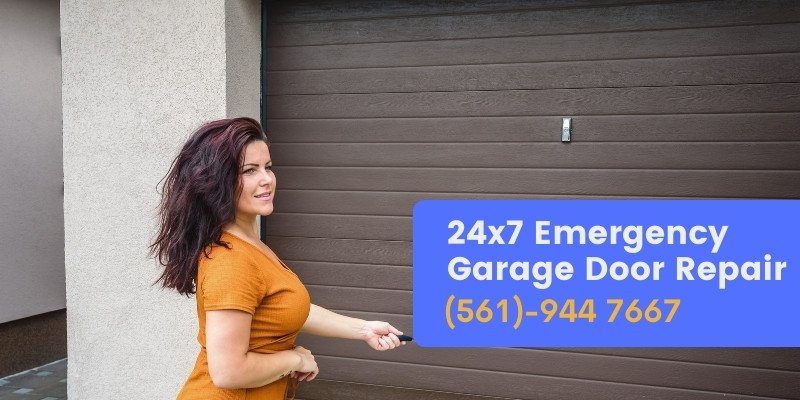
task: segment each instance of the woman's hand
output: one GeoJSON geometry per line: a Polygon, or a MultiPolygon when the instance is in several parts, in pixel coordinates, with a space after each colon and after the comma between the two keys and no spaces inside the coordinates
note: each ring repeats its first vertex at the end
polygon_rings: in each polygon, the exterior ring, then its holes
{"type": "Polygon", "coordinates": [[[301,365],[289,375],[293,378],[295,378],[299,381],[304,381],[302,380],[310,381],[314,379],[319,372],[319,369],[312,353],[301,346],[297,346],[291,350],[295,352],[301,357],[301,365]]]}
{"type": "Polygon", "coordinates": [[[388,323],[383,321],[365,321],[361,329],[363,340],[371,347],[376,350],[381,351],[389,350],[405,344],[407,342],[401,342],[396,335],[401,335],[403,333],[388,323]]]}
{"type": "Polygon", "coordinates": [[[389,350],[405,344],[398,339],[397,335],[403,335],[400,331],[385,321],[368,321],[339,314],[313,304],[310,309],[309,315],[303,327],[303,331],[315,335],[351,339],[362,339],[372,348],[379,351],[389,350]]]}

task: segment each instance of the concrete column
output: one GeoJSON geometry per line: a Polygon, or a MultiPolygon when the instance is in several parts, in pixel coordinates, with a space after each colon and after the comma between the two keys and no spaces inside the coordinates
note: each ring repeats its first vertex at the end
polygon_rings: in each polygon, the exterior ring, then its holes
{"type": "Polygon", "coordinates": [[[157,186],[188,135],[203,122],[224,117],[244,115],[259,117],[260,7],[259,0],[165,0],[144,2],[119,0],[61,0],[63,94],[64,209],[70,399],[109,399],[114,398],[173,399],[191,368],[198,349],[194,298],[188,299],[152,285],[161,271],[148,255],[148,247],[156,232],[156,214],[159,197],[157,186]]]}

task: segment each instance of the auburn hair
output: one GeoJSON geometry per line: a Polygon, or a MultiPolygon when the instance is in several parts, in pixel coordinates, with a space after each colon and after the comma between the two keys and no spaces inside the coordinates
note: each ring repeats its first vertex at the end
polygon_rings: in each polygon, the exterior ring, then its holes
{"type": "Polygon", "coordinates": [[[197,267],[201,255],[207,256],[208,247],[213,244],[228,247],[221,239],[223,227],[234,220],[236,203],[240,190],[238,178],[245,147],[254,141],[269,142],[259,123],[252,118],[235,118],[213,121],[205,124],[192,134],[176,157],[163,181],[159,211],[160,221],[158,233],[155,240],[150,246],[150,252],[164,268],[156,283],[161,283],[163,287],[173,289],[187,297],[196,292],[197,267]]]}

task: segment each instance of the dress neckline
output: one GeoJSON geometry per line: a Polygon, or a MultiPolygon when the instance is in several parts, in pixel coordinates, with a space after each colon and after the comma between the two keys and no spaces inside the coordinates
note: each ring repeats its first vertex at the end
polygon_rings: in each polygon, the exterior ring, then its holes
{"type": "Polygon", "coordinates": [[[265,257],[271,261],[276,262],[281,266],[287,270],[292,271],[271,249],[268,245],[264,244],[273,254],[272,255],[245,239],[229,231],[224,230],[222,234],[228,235],[234,238],[252,248],[265,257]]]}

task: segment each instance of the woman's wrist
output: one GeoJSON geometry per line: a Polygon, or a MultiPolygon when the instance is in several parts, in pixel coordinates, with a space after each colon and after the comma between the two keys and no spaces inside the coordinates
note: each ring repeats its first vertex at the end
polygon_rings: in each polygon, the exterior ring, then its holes
{"type": "Polygon", "coordinates": [[[369,322],[365,320],[361,319],[358,322],[359,329],[358,329],[356,338],[362,340],[367,341],[372,333],[372,329],[368,326],[369,322]]]}
{"type": "Polygon", "coordinates": [[[301,354],[293,349],[294,350],[290,350],[294,358],[292,363],[291,363],[289,367],[289,371],[287,373],[289,376],[293,371],[297,371],[301,369],[303,365],[303,358],[301,354]]]}

